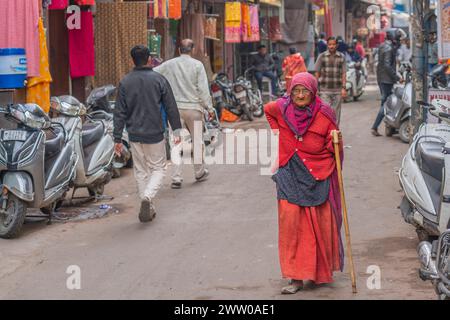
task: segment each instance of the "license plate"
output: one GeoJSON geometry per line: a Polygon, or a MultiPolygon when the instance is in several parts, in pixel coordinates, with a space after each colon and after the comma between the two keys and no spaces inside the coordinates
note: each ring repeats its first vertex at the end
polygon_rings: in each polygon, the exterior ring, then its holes
{"type": "Polygon", "coordinates": [[[212,98],[218,98],[222,97],[222,91],[215,91],[217,92],[213,92],[212,96],[214,97],[212,98]]]}
{"type": "Polygon", "coordinates": [[[6,130],[4,131],[3,132],[3,140],[6,141],[25,141],[27,137],[27,133],[26,131],[16,130],[6,130]]]}
{"type": "Polygon", "coordinates": [[[242,91],[238,93],[235,93],[235,97],[238,99],[246,97],[247,93],[246,95],[246,91],[242,91]]]}

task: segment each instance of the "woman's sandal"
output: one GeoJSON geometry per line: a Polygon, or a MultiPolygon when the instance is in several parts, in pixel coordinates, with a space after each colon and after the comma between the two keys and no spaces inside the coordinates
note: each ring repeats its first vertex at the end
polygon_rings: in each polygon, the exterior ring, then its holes
{"type": "Polygon", "coordinates": [[[300,290],[303,289],[303,281],[296,280],[292,280],[290,285],[283,287],[281,291],[282,294],[294,294],[300,290]]]}

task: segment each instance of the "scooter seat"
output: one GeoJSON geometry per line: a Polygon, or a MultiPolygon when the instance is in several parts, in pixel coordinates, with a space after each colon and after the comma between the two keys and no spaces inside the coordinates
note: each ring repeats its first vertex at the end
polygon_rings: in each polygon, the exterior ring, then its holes
{"type": "Polygon", "coordinates": [[[45,158],[46,160],[51,158],[61,152],[62,149],[64,145],[64,134],[61,128],[55,127],[51,128],[53,129],[46,130],[45,152],[45,158]]]}
{"type": "Polygon", "coordinates": [[[99,122],[91,122],[84,124],[82,130],[82,144],[83,148],[85,148],[97,142],[102,138],[104,131],[104,127],[103,123],[99,122]]]}
{"type": "Polygon", "coordinates": [[[443,143],[436,141],[423,141],[418,144],[416,151],[416,159],[418,159],[419,166],[421,170],[439,181],[442,181],[442,173],[444,166],[444,155],[442,151],[443,143]]]}
{"type": "Polygon", "coordinates": [[[404,92],[405,88],[403,87],[398,87],[396,88],[395,88],[394,92],[396,96],[400,99],[402,99],[404,92]]]}

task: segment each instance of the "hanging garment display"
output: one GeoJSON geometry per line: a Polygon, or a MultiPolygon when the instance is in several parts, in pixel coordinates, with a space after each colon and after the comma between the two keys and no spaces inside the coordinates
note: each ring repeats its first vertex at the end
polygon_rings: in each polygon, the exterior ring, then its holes
{"type": "Polygon", "coordinates": [[[100,86],[110,84],[118,85],[121,78],[133,68],[133,64],[130,58],[130,48],[138,44],[143,45],[147,45],[147,4],[142,2],[127,2],[105,3],[97,2],[97,10],[95,18],[95,37],[96,71],[95,82],[96,86],[100,86]]]}
{"type": "Polygon", "coordinates": [[[237,43],[241,42],[241,23],[242,19],[241,2],[226,2],[225,5],[225,43],[237,43]]]}
{"type": "Polygon", "coordinates": [[[148,31],[148,46],[151,55],[160,57],[161,55],[161,43],[162,39],[161,35],[148,31]]]}
{"type": "MultiPolygon", "coordinates": [[[[170,4],[169,0],[154,0],[152,5],[151,3],[150,5],[151,9],[150,10],[150,17],[155,18],[169,19],[169,14],[170,4]]],[[[180,17],[181,15],[181,2],[180,4],[180,17]]]]}
{"type": "Polygon", "coordinates": [[[170,0],[169,3],[169,18],[172,19],[178,20],[181,19],[182,13],[182,1],[180,0],[170,0]]]}
{"type": "Polygon", "coordinates": [[[205,20],[205,38],[211,39],[214,40],[219,40],[217,37],[217,19],[213,17],[210,17],[205,20]]]}
{"type": "Polygon", "coordinates": [[[81,29],[72,29],[68,31],[69,45],[69,52],[70,74],[72,78],[75,78],[95,75],[95,59],[94,38],[93,19],[92,12],[88,11],[81,11],[81,29]]]}
{"type": "Polygon", "coordinates": [[[13,4],[8,0],[0,0],[0,48],[24,48],[26,53],[27,65],[27,77],[39,76],[39,34],[38,29],[39,13],[39,9],[41,2],[38,0],[14,0],[13,4]]]}
{"type": "Polygon", "coordinates": [[[52,0],[50,6],[49,5],[49,10],[55,10],[66,9],[69,4],[69,1],[67,0],[52,0]]]}
{"type": "Polygon", "coordinates": [[[81,6],[84,5],[95,5],[95,0],[75,0],[75,2],[76,4],[81,6]]]}
{"type": "Polygon", "coordinates": [[[249,5],[249,22],[247,23],[243,23],[242,38],[243,42],[255,42],[260,41],[260,35],[259,20],[258,7],[255,5],[249,5]]]}
{"type": "Polygon", "coordinates": [[[47,114],[50,108],[50,83],[52,80],[49,69],[49,65],[48,52],[46,42],[46,37],[42,19],[40,17],[38,27],[40,46],[40,64],[39,68],[40,76],[28,78],[27,85],[27,97],[26,99],[27,103],[35,103],[39,105],[47,114]]]}
{"type": "Polygon", "coordinates": [[[270,40],[275,42],[278,41],[282,40],[281,26],[279,18],[279,16],[271,16],[269,20],[269,36],[270,40]]]}
{"type": "Polygon", "coordinates": [[[250,37],[251,35],[251,23],[250,16],[249,5],[245,3],[242,3],[241,7],[242,11],[242,35],[246,37],[250,37]]]}

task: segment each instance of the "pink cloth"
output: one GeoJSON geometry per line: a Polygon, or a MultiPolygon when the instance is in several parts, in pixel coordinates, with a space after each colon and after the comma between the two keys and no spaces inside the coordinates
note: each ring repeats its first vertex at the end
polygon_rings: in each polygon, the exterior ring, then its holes
{"type": "Polygon", "coordinates": [[[70,73],[72,78],[75,78],[95,75],[95,59],[94,40],[93,19],[92,12],[82,11],[81,14],[81,28],[77,29],[69,30],[69,53],[70,73]]]}
{"type": "Polygon", "coordinates": [[[252,35],[248,35],[248,31],[244,23],[243,26],[243,30],[242,34],[243,42],[256,42],[260,41],[260,36],[259,19],[258,6],[256,5],[249,5],[250,18],[251,34],[252,35]]]}
{"type": "Polygon", "coordinates": [[[38,26],[39,16],[39,0],[0,0],[0,48],[23,48],[26,50],[27,66],[27,73],[28,77],[32,77],[39,76],[40,51],[38,26]]]}
{"type": "Polygon", "coordinates": [[[67,8],[68,4],[68,0],[52,0],[52,2],[50,6],[49,7],[50,10],[63,9],[67,8]]]}

